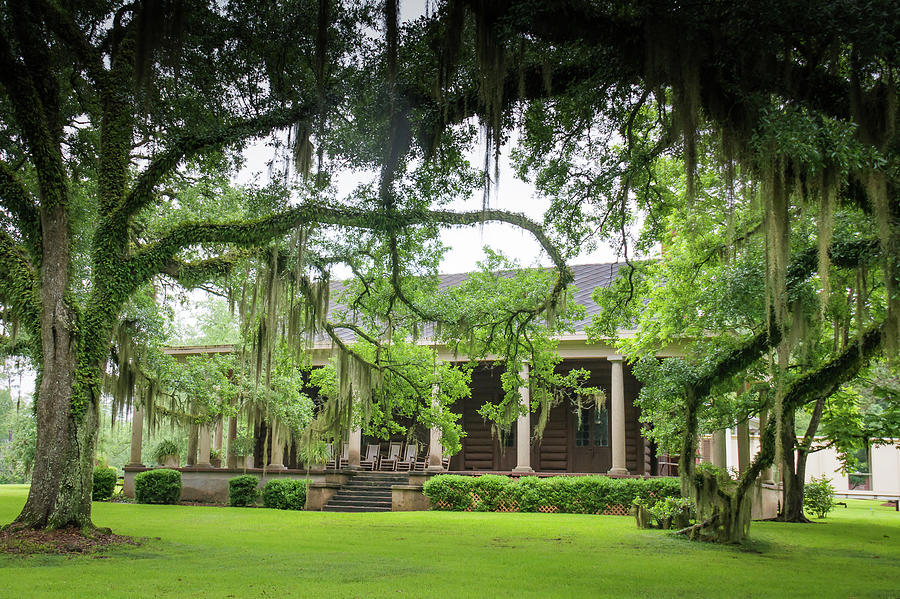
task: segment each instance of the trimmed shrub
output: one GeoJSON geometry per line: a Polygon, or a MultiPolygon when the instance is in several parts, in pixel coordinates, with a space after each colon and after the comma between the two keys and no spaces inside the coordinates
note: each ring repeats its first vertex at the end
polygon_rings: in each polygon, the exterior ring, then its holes
{"type": "Polygon", "coordinates": [[[92,499],[95,501],[102,501],[109,500],[112,496],[115,486],[117,478],[117,472],[115,468],[101,466],[97,466],[93,472],[93,480],[92,499]]]}
{"type": "Polygon", "coordinates": [[[458,475],[440,475],[431,478],[424,483],[423,491],[431,501],[433,509],[455,511],[463,511],[472,507],[474,498],[472,489],[474,477],[458,475]]]}
{"type": "Polygon", "coordinates": [[[179,471],[171,469],[156,469],[139,473],[135,477],[135,498],[138,503],[161,504],[177,504],[180,500],[182,489],[182,477],[179,471]]]}
{"type": "Polygon", "coordinates": [[[267,482],[264,487],[262,493],[263,505],[268,508],[291,510],[302,510],[305,506],[307,487],[306,481],[302,480],[284,479],[272,479],[267,482]]]}
{"type": "Polygon", "coordinates": [[[834,489],[830,483],[832,481],[823,474],[820,478],[812,477],[810,481],[806,483],[804,490],[803,506],[806,511],[815,513],[818,518],[825,518],[828,512],[834,508],[834,489]]]}
{"type": "Polygon", "coordinates": [[[501,509],[524,512],[555,511],[562,513],[575,513],[598,514],[618,506],[629,509],[637,498],[656,501],[669,497],[680,497],[680,481],[676,478],[626,479],[615,479],[601,476],[522,477],[518,479],[495,475],[472,476],[452,475],[438,475],[425,482],[424,491],[431,501],[433,509],[457,511],[473,510],[494,511],[501,509]]]}
{"type": "Polygon", "coordinates": [[[473,508],[478,511],[497,511],[503,501],[507,499],[507,487],[512,484],[511,478],[505,476],[488,474],[480,476],[474,479],[472,486],[473,493],[477,495],[478,499],[473,508]]]}
{"type": "Polygon", "coordinates": [[[257,500],[259,496],[259,481],[258,477],[251,475],[242,475],[229,479],[229,503],[231,506],[240,507],[252,506],[257,500]]]}

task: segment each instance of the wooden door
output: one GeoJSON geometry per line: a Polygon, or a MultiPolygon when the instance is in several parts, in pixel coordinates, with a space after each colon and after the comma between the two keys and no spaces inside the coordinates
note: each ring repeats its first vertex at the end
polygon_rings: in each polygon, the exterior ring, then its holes
{"type": "Polygon", "coordinates": [[[502,438],[494,438],[494,469],[500,471],[510,471],[517,466],[517,423],[513,423],[510,432],[502,438]]]}
{"type": "Polygon", "coordinates": [[[570,429],[573,433],[571,440],[571,471],[575,472],[598,473],[606,473],[611,466],[610,427],[608,410],[603,407],[581,408],[580,419],[578,413],[572,409],[570,413],[570,429]]]}

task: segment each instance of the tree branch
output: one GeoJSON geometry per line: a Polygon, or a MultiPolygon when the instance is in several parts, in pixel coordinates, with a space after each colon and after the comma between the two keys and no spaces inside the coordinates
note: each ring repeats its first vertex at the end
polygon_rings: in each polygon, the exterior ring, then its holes
{"type": "Polygon", "coordinates": [[[25,65],[16,60],[6,34],[0,28],[0,83],[4,86],[30,153],[37,174],[43,202],[48,208],[65,204],[65,189],[63,183],[66,179],[60,147],[56,142],[41,99],[25,65]]]}
{"type": "Polygon", "coordinates": [[[227,244],[242,247],[254,247],[282,235],[303,224],[333,225],[351,228],[384,231],[406,227],[435,223],[451,226],[469,226],[486,222],[505,222],[529,231],[550,255],[560,273],[552,294],[560,293],[571,280],[572,276],[561,255],[549,239],[540,225],[521,214],[499,210],[490,210],[459,213],[447,211],[387,212],[307,204],[255,221],[238,221],[227,223],[185,223],[174,227],[156,243],[149,245],[128,259],[124,268],[131,273],[136,285],[144,282],[167,266],[179,251],[196,244],[227,244]]]}
{"type": "Polygon", "coordinates": [[[192,156],[205,149],[220,147],[232,142],[264,134],[276,129],[286,127],[307,117],[314,108],[304,105],[296,108],[274,110],[268,113],[252,118],[218,126],[203,132],[185,134],[175,140],[170,147],[155,156],[146,170],[139,175],[131,190],[125,197],[111,216],[111,220],[122,219],[127,220],[152,201],[154,188],[165,176],[174,170],[181,161],[192,156]]]}
{"type": "Polygon", "coordinates": [[[33,259],[39,259],[41,255],[41,227],[40,216],[33,200],[28,193],[24,185],[6,162],[0,164],[0,205],[6,208],[14,218],[31,254],[33,259]]]}
{"type": "Polygon", "coordinates": [[[30,333],[36,333],[40,331],[39,312],[39,302],[37,292],[37,276],[13,238],[5,231],[0,228],[0,302],[8,306],[13,314],[25,323],[30,333]]]}
{"type": "Polygon", "coordinates": [[[214,278],[228,275],[231,271],[235,264],[246,258],[249,254],[241,250],[220,256],[195,262],[187,262],[174,258],[160,269],[160,273],[170,277],[183,287],[190,289],[195,288],[214,278]]]}
{"type": "Polygon", "coordinates": [[[41,12],[44,19],[48,26],[63,42],[72,51],[74,55],[87,72],[89,77],[102,91],[106,84],[108,72],[104,66],[101,52],[91,44],[86,36],[76,25],[71,15],[56,3],[45,0],[40,0],[41,12]]]}
{"type": "Polygon", "coordinates": [[[802,376],[791,384],[783,399],[783,410],[793,412],[805,403],[829,397],[844,384],[856,376],[860,369],[867,364],[870,359],[881,350],[887,323],[882,322],[865,332],[862,337],[847,345],[841,353],[819,368],[802,376]]]}

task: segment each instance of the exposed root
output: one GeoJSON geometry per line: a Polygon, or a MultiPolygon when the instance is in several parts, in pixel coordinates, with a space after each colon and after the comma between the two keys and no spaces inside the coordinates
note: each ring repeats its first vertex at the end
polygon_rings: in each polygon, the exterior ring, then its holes
{"type": "Polygon", "coordinates": [[[675,532],[675,534],[689,536],[692,540],[698,538],[698,537],[704,529],[710,529],[718,520],[719,516],[718,512],[708,519],[702,522],[686,527],[675,532]]]}

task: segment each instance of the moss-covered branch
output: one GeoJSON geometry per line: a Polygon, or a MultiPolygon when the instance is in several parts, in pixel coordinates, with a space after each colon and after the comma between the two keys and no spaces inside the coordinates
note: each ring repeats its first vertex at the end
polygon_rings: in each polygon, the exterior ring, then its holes
{"type": "Polygon", "coordinates": [[[294,108],[279,109],[251,118],[213,127],[201,132],[186,133],[175,139],[168,148],[153,158],[146,170],[139,175],[131,190],[124,198],[113,216],[127,219],[139,211],[153,199],[153,190],[162,179],[176,168],[181,161],[194,155],[203,150],[220,147],[245,139],[266,134],[276,129],[283,128],[309,117],[312,111],[312,106],[301,105],[294,108]]]}
{"type": "Polygon", "coordinates": [[[28,193],[24,185],[7,163],[0,163],[0,205],[8,210],[13,219],[27,246],[33,260],[39,260],[40,256],[41,236],[41,229],[40,216],[34,201],[28,193]]]}
{"type": "Polygon", "coordinates": [[[65,185],[66,177],[61,151],[55,136],[60,132],[53,130],[45,108],[45,101],[53,109],[57,98],[42,97],[26,65],[15,58],[9,40],[0,28],[0,84],[5,88],[17,122],[27,146],[36,171],[41,193],[43,205],[48,208],[65,205],[65,185]]]}
{"type": "Polygon", "coordinates": [[[40,0],[38,3],[44,20],[48,26],[70,50],[91,79],[96,84],[102,89],[105,85],[108,72],[104,66],[101,52],[91,44],[85,34],[77,26],[71,15],[59,4],[45,0],[40,0]]]}
{"type": "Polygon", "coordinates": [[[306,204],[272,216],[252,221],[236,221],[224,223],[184,223],[174,227],[156,243],[149,245],[129,259],[125,265],[125,270],[136,284],[141,284],[154,275],[162,272],[181,250],[197,244],[227,244],[242,247],[255,247],[284,234],[299,226],[310,224],[329,225],[368,230],[386,231],[406,227],[436,223],[449,226],[469,226],[486,222],[504,222],[529,231],[550,255],[560,273],[554,293],[565,287],[572,278],[560,253],[551,242],[539,224],[518,213],[498,210],[475,211],[459,213],[446,211],[387,212],[325,206],[317,204],[306,204]]]}
{"type": "Polygon", "coordinates": [[[205,260],[193,262],[186,262],[176,258],[172,260],[162,268],[160,273],[174,279],[181,286],[189,289],[197,287],[211,280],[228,275],[236,265],[248,256],[248,252],[238,251],[205,260]]]}
{"type": "Polygon", "coordinates": [[[855,377],[858,373],[882,347],[886,325],[882,322],[866,331],[862,336],[851,343],[839,354],[819,368],[802,376],[791,384],[784,396],[783,403],[785,412],[796,410],[805,404],[829,397],[843,385],[855,377]]]}
{"type": "Polygon", "coordinates": [[[0,302],[8,306],[13,315],[22,320],[32,335],[40,332],[39,315],[40,302],[37,293],[37,275],[32,267],[13,238],[5,231],[0,228],[0,302]]]}
{"type": "Polygon", "coordinates": [[[698,97],[710,115],[720,118],[725,124],[742,125],[739,119],[754,112],[753,103],[760,93],[792,98],[839,118],[848,118],[847,103],[851,90],[848,80],[832,72],[820,60],[802,63],[780,51],[784,44],[812,44],[812,39],[799,40],[794,32],[784,30],[783,23],[796,21],[832,23],[828,40],[861,38],[862,23],[889,22],[900,17],[900,11],[892,8],[895,18],[883,13],[882,6],[859,10],[861,14],[838,24],[826,4],[814,10],[787,4],[768,10],[736,9],[730,4],[712,5],[696,10],[660,10],[649,4],[622,10],[615,5],[576,0],[557,3],[514,0],[497,4],[473,0],[455,0],[480,18],[504,31],[509,29],[552,45],[577,44],[584,51],[602,52],[603,60],[594,73],[594,79],[606,72],[614,81],[633,81],[643,78],[648,86],[684,85],[686,76],[680,65],[688,59],[702,76],[702,90],[698,97]],[[750,42],[750,37],[762,30],[776,32],[785,39],[777,51],[750,42]],[[745,26],[726,35],[708,36],[709,28],[738,20],[745,26]],[[719,56],[744,57],[724,66],[719,56]],[[756,68],[760,64],[767,64],[767,69],[756,68]]]}

